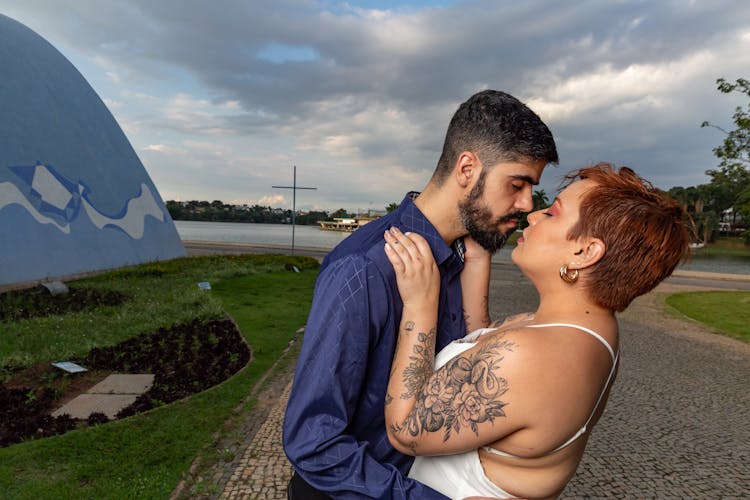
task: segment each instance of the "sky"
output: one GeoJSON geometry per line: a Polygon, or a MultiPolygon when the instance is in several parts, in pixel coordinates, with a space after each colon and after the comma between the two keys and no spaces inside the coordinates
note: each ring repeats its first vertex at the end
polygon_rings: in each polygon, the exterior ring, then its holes
{"type": "Polygon", "coordinates": [[[489,88],[507,91],[531,107],[549,125],[557,144],[561,163],[545,168],[539,188],[554,196],[563,173],[601,160],[629,166],[662,189],[707,183],[705,171],[718,165],[712,151],[724,139],[719,129],[700,127],[704,120],[731,130],[734,107],[746,104],[739,94],[720,94],[715,79],[750,78],[750,3],[745,0],[587,0],[465,1],[205,0],[0,0],[0,12],[22,23],[46,39],[74,64],[112,112],[165,200],[201,200],[292,208],[292,190],[272,187],[293,185],[293,166],[297,166],[297,186],[317,189],[297,191],[297,210],[378,210],[427,184],[439,157],[447,124],[460,103],[478,91],[489,88]]]}

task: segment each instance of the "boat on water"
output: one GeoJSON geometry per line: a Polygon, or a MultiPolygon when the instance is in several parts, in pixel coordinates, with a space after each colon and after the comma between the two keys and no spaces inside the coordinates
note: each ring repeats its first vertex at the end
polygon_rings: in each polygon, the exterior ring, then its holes
{"type": "Polygon", "coordinates": [[[378,217],[357,217],[355,218],[335,218],[329,221],[319,221],[320,229],[323,230],[331,231],[352,232],[371,221],[376,219],[378,217]]]}

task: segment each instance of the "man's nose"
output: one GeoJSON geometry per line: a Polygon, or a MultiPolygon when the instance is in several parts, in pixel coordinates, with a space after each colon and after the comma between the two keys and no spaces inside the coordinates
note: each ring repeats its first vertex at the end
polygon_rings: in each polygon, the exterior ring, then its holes
{"type": "Polygon", "coordinates": [[[531,190],[531,186],[527,186],[527,188],[522,191],[516,201],[515,208],[523,212],[530,212],[533,208],[533,202],[531,190]]]}

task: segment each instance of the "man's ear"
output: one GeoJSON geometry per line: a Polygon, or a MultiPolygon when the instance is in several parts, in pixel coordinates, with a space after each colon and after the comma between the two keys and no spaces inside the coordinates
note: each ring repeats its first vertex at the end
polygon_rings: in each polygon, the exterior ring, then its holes
{"type": "Polygon", "coordinates": [[[606,246],[602,240],[598,238],[588,238],[582,242],[584,242],[584,246],[579,251],[575,253],[574,261],[568,265],[568,269],[584,269],[593,265],[599,261],[604,255],[606,251],[606,246]]]}
{"type": "Polygon", "coordinates": [[[475,181],[478,177],[481,171],[482,166],[477,156],[473,153],[469,151],[464,151],[459,156],[454,167],[453,175],[458,185],[463,188],[472,187],[475,181]]]}

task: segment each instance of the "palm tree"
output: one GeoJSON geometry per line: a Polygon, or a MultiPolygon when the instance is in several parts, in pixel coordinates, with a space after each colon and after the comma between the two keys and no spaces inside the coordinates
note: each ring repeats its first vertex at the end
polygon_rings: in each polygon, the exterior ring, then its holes
{"type": "MultiPolygon", "coordinates": [[[[541,189],[537,191],[533,191],[532,196],[533,207],[531,211],[535,211],[549,207],[549,200],[544,190],[541,189]]],[[[528,226],[527,215],[525,212],[521,217],[519,224],[519,228],[522,229],[528,226]]]]}
{"type": "Polygon", "coordinates": [[[544,190],[542,189],[533,192],[532,195],[533,207],[532,211],[534,211],[545,208],[549,205],[549,200],[544,190]]]}

